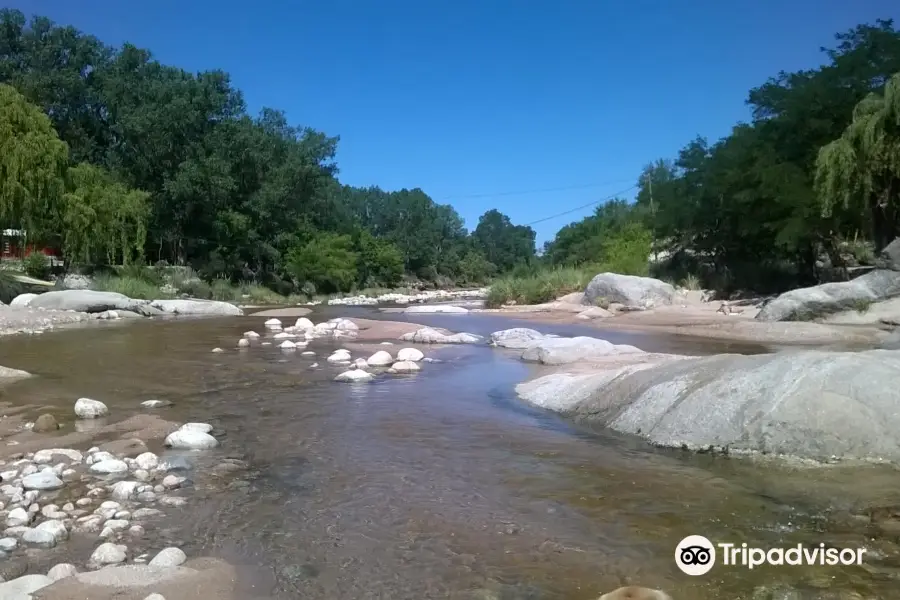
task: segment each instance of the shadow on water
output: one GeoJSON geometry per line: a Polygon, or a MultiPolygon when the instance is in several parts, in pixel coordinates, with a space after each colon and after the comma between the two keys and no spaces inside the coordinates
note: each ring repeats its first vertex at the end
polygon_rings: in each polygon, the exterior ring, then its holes
{"type": "MultiPolygon", "coordinates": [[[[672,559],[676,543],[688,533],[767,547],[800,543],[868,544],[865,531],[832,529],[827,514],[864,496],[859,474],[811,475],[803,471],[757,466],[744,461],[655,449],[632,437],[581,429],[554,415],[525,406],[514,395],[513,386],[528,375],[528,367],[507,354],[480,345],[424,349],[437,360],[413,376],[382,376],[370,384],[334,384],[335,366],[310,367],[337,346],[321,340],[310,344],[318,358],[258,345],[242,352],[233,348],[244,330],[261,328],[261,317],[136,324],[102,331],[74,330],[36,337],[7,338],[0,345],[0,364],[28,370],[40,376],[7,389],[5,401],[47,405],[68,416],[74,398],[87,395],[107,402],[115,418],[132,415],[141,400],[156,397],[176,402],[162,414],[176,421],[205,421],[226,432],[216,456],[238,455],[251,462],[253,476],[228,482],[207,483],[199,466],[191,499],[184,509],[167,510],[166,530],[177,531],[189,555],[212,554],[269,568],[278,581],[278,597],[320,599],[592,599],[626,582],[664,588],[678,600],[751,599],[755,587],[778,580],[803,588],[858,591],[866,598],[889,598],[896,587],[895,571],[881,563],[871,569],[806,567],[749,570],[724,568],[700,579],[681,575],[672,559]],[[214,345],[228,349],[224,354],[209,353],[214,345]]],[[[519,325],[491,316],[418,315],[415,321],[480,334],[519,325]]],[[[677,350],[684,339],[646,339],[624,333],[609,341],[677,350]]],[[[872,478],[897,505],[896,474],[871,470],[872,478]]],[[[344,308],[313,317],[356,315],[395,320],[397,316],[344,308]]],[[[544,331],[564,335],[597,333],[586,328],[555,326],[544,331]]],[[[893,544],[879,542],[886,555],[896,556],[893,544]]]]}

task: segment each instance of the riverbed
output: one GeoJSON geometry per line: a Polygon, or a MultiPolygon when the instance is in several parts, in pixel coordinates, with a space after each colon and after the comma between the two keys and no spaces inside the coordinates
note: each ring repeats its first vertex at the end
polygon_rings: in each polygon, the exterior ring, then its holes
{"type": "MultiPolygon", "coordinates": [[[[155,411],[167,420],[208,422],[222,435],[220,448],[190,457],[195,469],[186,507],[171,508],[139,544],[149,552],[175,543],[190,556],[211,555],[252,568],[258,589],[273,598],[348,599],[415,599],[590,600],[623,584],[663,588],[677,600],[796,598],[762,593],[762,587],[790,586],[804,598],[894,598],[900,575],[896,537],[875,532],[857,516],[871,506],[900,506],[898,473],[891,467],[807,469],[654,448],[631,437],[581,429],[556,416],[527,407],[516,398],[512,387],[532,373],[513,353],[482,346],[421,347],[434,362],[414,376],[386,378],[362,386],[333,383],[337,368],[325,366],[324,355],[341,344],[317,340],[309,345],[318,357],[282,352],[273,345],[238,351],[234,344],[248,328],[262,332],[262,317],[130,322],[120,326],[60,331],[45,335],[6,337],[0,344],[0,364],[39,376],[4,389],[3,402],[31,405],[30,413],[53,412],[72,430],[71,407],[77,397],[93,397],[108,404],[114,421],[141,412],[139,402],[156,397],[175,404],[155,411]],[[678,571],[673,558],[677,543],[688,534],[767,548],[805,544],[871,548],[864,567],[717,568],[707,576],[691,578],[678,571]],[[250,472],[228,482],[206,477],[205,468],[225,456],[248,461],[250,472]]],[[[650,351],[689,354],[764,352],[769,348],[668,335],[610,332],[604,338],[650,351]]],[[[483,335],[523,323],[500,315],[418,315],[406,316],[413,322],[483,335]]],[[[83,563],[90,551],[74,540],[52,549],[10,556],[36,570],[64,560],[83,563]]],[[[316,322],[335,316],[403,320],[368,308],[329,307],[309,315],[316,322]]],[[[595,328],[568,324],[531,326],[558,335],[599,335],[595,328]]]]}

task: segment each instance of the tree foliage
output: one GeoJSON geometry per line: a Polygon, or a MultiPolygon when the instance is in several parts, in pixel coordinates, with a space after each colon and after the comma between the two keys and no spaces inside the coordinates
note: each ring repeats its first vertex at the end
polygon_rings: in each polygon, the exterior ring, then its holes
{"type": "Polygon", "coordinates": [[[64,189],[65,170],[68,163],[68,150],[66,144],[60,140],[48,117],[13,88],[7,85],[0,84],[0,219],[5,227],[22,226],[32,235],[39,236],[52,231],[55,224],[52,217],[56,209],[56,204],[64,189]]]}
{"type": "Polygon", "coordinates": [[[635,203],[612,202],[584,220],[564,227],[544,251],[553,264],[584,264],[610,252],[612,246],[604,241],[617,235],[623,214],[653,231],[653,253],[666,259],[657,268],[661,275],[700,274],[707,285],[727,290],[742,288],[771,291],[815,283],[827,275],[821,265],[845,266],[851,263],[847,250],[852,240],[869,239],[879,248],[900,234],[898,221],[900,146],[898,111],[899,84],[891,77],[900,72],[900,33],[888,19],[837,34],[835,47],[823,50],[828,62],[820,68],[791,73],[782,72],[748,93],[753,120],[737,124],[729,135],[715,142],[699,137],[688,142],[673,160],[658,160],[647,166],[639,177],[635,203]]]}
{"type": "Polygon", "coordinates": [[[31,105],[28,119],[39,121],[46,140],[0,157],[12,169],[18,160],[41,164],[17,171],[31,173],[32,182],[4,178],[3,217],[12,223],[25,219],[23,208],[53,201],[61,208],[56,222],[46,231],[63,237],[65,253],[78,262],[138,260],[191,265],[208,279],[252,280],[286,292],[301,286],[340,290],[369,285],[397,285],[404,277],[434,283],[459,278],[475,284],[497,271],[533,258],[534,240],[497,212],[504,227],[495,245],[476,244],[452,206],[438,204],[421,189],[385,190],[344,186],[337,179],[337,137],[289,123],[283,112],[266,107],[257,115],[248,115],[243,97],[222,70],[193,73],[158,62],[150,52],[127,43],[117,49],[73,28],[57,25],[40,16],[28,21],[20,11],[2,10],[0,14],[0,81],[14,87],[31,105]],[[333,274],[311,264],[311,258],[324,258],[333,274]],[[113,229],[122,225],[127,233],[113,242],[113,229]],[[504,264],[485,264],[487,250],[504,264]],[[68,185],[62,172],[72,164],[68,185]],[[465,274],[459,263],[469,256],[465,274]]]}

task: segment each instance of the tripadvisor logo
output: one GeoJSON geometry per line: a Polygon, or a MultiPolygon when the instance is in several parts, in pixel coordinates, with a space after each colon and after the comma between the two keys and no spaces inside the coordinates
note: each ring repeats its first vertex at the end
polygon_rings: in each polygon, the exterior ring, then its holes
{"type": "Polygon", "coordinates": [[[824,544],[808,547],[801,544],[786,548],[773,548],[765,549],[751,546],[747,544],[721,543],[713,544],[706,536],[692,535],[683,539],[676,547],[675,556],[676,563],[680,570],[688,575],[697,576],[708,573],[718,561],[724,566],[752,568],[763,565],[784,566],[817,565],[821,566],[854,565],[861,565],[866,548],[826,548],[824,544]]]}

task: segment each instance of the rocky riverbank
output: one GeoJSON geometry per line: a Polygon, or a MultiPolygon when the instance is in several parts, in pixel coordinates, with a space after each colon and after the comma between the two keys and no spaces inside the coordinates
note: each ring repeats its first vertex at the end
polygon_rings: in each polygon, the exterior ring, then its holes
{"type": "Polygon", "coordinates": [[[43,413],[31,423],[23,419],[34,407],[5,405],[0,423],[0,522],[4,527],[0,540],[0,598],[25,600],[40,589],[41,598],[135,598],[139,600],[157,593],[153,598],[242,598],[230,595],[234,580],[216,583],[209,576],[230,573],[230,567],[223,562],[204,559],[185,563],[187,556],[177,547],[159,547],[153,532],[167,511],[185,510],[194,484],[226,484],[247,471],[248,465],[241,460],[206,454],[225,435],[204,423],[173,423],[154,413],[172,403],[152,398],[135,407],[133,415],[117,420],[103,402],[82,397],[73,403],[70,415],[43,413]],[[66,561],[35,571],[48,562],[40,556],[46,552],[59,557],[59,548],[92,548],[83,555],[65,551],[66,561]],[[148,450],[151,443],[165,448],[160,454],[148,450]],[[223,595],[208,595],[217,589],[223,595]]]}
{"type": "Polygon", "coordinates": [[[243,310],[230,303],[214,301],[188,299],[172,300],[136,300],[117,293],[86,290],[64,290],[33,294],[23,294],[15,298],[8,306],[0,305],[0,335],[41,333],[56,328],[94,321],[126,320],[152,317],[191,316],[239,316],[244,314],[243,310]]]}
{"type": "Polygon", "coordinates": [[[526,306],[507,306],[497,309],[482,309],[471,312],[494,312],[539,323],[573,323],[586,324],[599,329],[672,334],[780,346],[796,346],[875,347],[889,340],[894,321],[900,322],[900,314],[894,314],[899,305],[890,295],[895,288],[900,293],[900,272],[875,271],[856,280],[792,291],[773,299],[758,298],[730,301],[712,301],[710,292],[679,289],[656,279],[604,273],[597,276],[583,293],[573,293],[547,304],[526,306]],[[833,298],[834,302],[824,302],[822,298],[833,298]]]}

